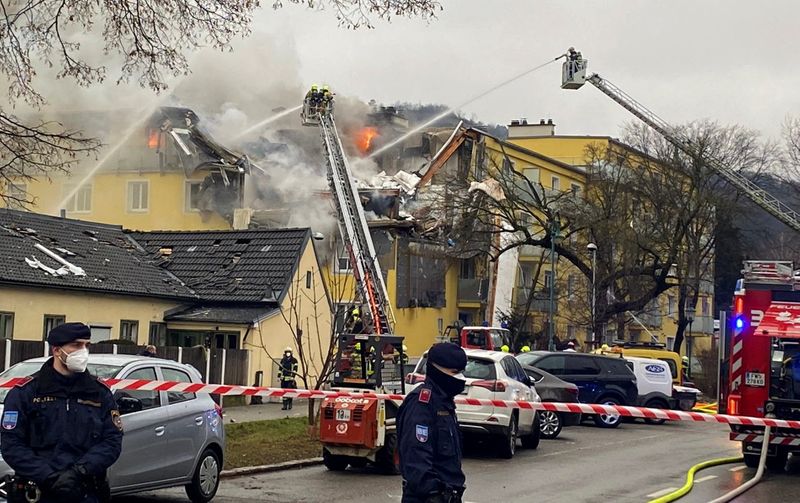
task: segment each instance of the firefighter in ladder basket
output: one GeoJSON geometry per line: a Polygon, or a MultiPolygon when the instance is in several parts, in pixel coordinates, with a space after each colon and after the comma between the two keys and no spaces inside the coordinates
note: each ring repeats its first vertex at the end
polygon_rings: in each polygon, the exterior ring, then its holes
{"type": "MultiPolygon", "coordinates": [[[[298,360],[293,356],[293,352],[291,348],[287,347],[280,362],[279,374],[278,375],[281,384],[281,388],[288,389],[296,389],[297,387],[296,378],[298,370],[298,360]]],[[[292,406],[293,398],[284,397],[282,400],[282,410],[291,410],[292,406]]]]}

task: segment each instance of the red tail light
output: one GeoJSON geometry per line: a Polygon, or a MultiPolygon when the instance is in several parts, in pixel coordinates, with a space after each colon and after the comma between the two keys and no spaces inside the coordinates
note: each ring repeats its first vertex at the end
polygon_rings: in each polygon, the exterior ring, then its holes
{"type": "Polygon", "coordinates": [[[220,419],[224,418],[223,417],[223,409],[220,405],[215,403],[215,410],[217,413],[220,419]]]}
{"type": "Polygon", "coordinates": [[[405,383],[411,385],[420,383],[424,381],[425,380],[425,376],[420,374],[414,373],[410,373],[408,374],[407,374],[405,379],[405,383]]]}
{"type": "Polygon", "coordinates": [[[499,380],[478,380],[473,382],[469,385],[474,386],[481,387],[493,392],[502,392],[506,391],[506,385],[503,381],[499,380]]]}
{"type": "Polygon", "coordinates": [[[570,387],[566,390],[571,394],[577,396],[578,396],[579,392],[578,388],[576,387],[570,387]]]}

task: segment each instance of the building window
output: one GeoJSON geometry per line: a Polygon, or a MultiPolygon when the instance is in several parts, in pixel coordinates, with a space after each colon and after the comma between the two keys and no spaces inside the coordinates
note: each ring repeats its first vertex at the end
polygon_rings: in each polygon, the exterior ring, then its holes
{"type": "Polygon", "coordinates": [[[28,198],[27,189],[27,184],[21,183],[15,183],[9,182],[7,192],[7,207],[14,209],[22,209],[28,198]]]}
{"type": "Polygon", "coordinates": [[[539,175],[539,168],[524,168],[523,173],[524,177],[528,179],[531,183],[539,183],[540,180],[539,175]]]}
{"type": "Polygon", "coordinates": [[[570,300],[574,299],[576,293],[577,283],[577,277],[575,274],[571,274],[568,276],[567,287],[567,295],[570,300]]]}
{"type": "Polygon", "coordinates": [[[65,323],[65,315],[53,315],[45,314],[43,322],[43,340],[46,340],[49,333],[55,327],[65,323]]]}
{"type": "Polygon", "coordinates": [[[580,194],[581,190],[581,186],[577,184],[573,183],[571,183],[570,187],[573,196],[578,197],[580,194]]]}
{"type": "Polygon", "coordinates": [[[202,182],[198,181],[186,181],[185,202],[185,210],[188,212],[196,212],[200,211],[200,197],[202,182]]]}
{"type": "Polygon", "coordinates": [[[311,289],[312,285],[312,275],[311,271],[307,271],[306,274],[306,280],[305,278],[306,287],[307,289],[311,289]]]}
{"type": "Polygon", "coordinates": [[[675,338],[676,337],[669,336],[667,337],[666,338],[666,349],[670,351],[672,351],[674,346],[675,338]]]}
{"type": "Polygon", "coordinates": [[[150,322],[149,327],[149,332],[148,343],[157,346],[166,346],[167,331],[167,327],[166,323],[154,322],[150,322]]]}
{"type": "Polygon", "coordinates": [[[554,176],[551,179],[551,186],[552,190],[560,190],[560,180],[558,177],[554,176]]]}
{"type": "Polygon", "coordinates": [[[674,316],[676,313],[676,298],[672,295],[670,295],[666,298],[668,299],[667,314],[669,316],[674,316]]]}
{"type": "Polygon", "coordinates": [[[708,297],[703,297],[701,300],[702,311],[702,315],[705,316],[709,316],[709,301],[708,297]]]}
{"type": "Polygon", "coordinates": [[[547,270],[549,271],[544,271],[544,285],[545,289],[549,289],[551,285],[553,277],[552,271],[547,270]]]}
{"type": "Polygon", "coordinates": [[[103,324],[90,324],[90,331],[91,343],[94,344],[101,342],[111,340],[112,329],[111,325],[103,324]]]}
{"type": "Polygon", "coordinates": [[[139,324],[137,320],[120,320],[120,340],[126,340],[134,342],[138,342],[138,326],[139,324]]]}
{"type": "Polygon", "coordinates": [[[146,212],[149,208],[149,182],[145,181],[134,181],[128,183],[127,210],[133,212],[146,212]]]}
{"type": "Polygon", "coordinates": [[[349,254],[347,247],[343,246],[338,250],[337,259],[337,272],[347,273],[352,271],[352,267],[349,254]]]}
{"type": "MultiPolygon", "coordinates": [[[[92,186],[91,184],[83,184],[69,199],[66,204],[65,209],[69,212],[87,213],[91,212],[92,186]]],[[[64,185],[64,196],[71,194],[75,189],[75,185],[64,185]]]]}
{"type": "Polygon", "coordinates": [[[0,338],[5,339],[13,339],[13,335],[14,313],[8,312],[0,312],[0,338]]]}

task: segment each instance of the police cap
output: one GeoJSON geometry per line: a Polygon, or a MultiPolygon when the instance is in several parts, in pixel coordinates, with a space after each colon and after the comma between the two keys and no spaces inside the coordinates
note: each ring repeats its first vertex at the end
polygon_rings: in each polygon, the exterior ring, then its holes
{"type": "Polygon", "coordinates": [[[52,329],[48,334],[47,341],[51,346],[59,347],[79,339],[91,339],[91,332],[88,326],[79,322],[71,322],[69,323],[64,323],[52,329]]]}
{"type": "Polygon", "coordinates": [[[428,361],[436,364],[443,368],[461,370],[465,369],[467,361],[466,355],[463,349],[459,346],[455,344],[447,342],[443,343],[434,344],[428,352],[428,361]]]}

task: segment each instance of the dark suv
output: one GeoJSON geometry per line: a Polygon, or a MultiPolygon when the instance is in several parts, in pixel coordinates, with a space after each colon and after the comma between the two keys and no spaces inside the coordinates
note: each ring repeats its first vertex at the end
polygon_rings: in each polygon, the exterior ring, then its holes
{"type": "MultiPolygon", "coordinates": [[[[580,402],[613,405],[636,405],[638,391],[635,377],[624,359],[591,354],[572,352],[551,352],[537,351],[517,355],[518,360],[524,364],[536,367],[578,386],[580,402]]],[[[608,415],[595,415],[594,420],[596,425],[607,428],[616,428],[620,422],[620,416],[608,415]]]]}

